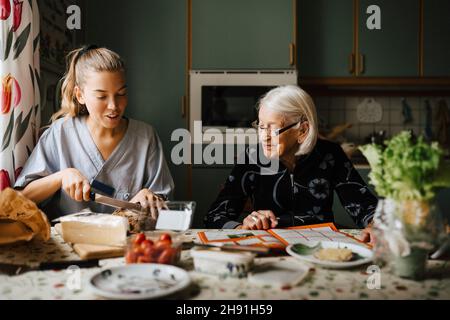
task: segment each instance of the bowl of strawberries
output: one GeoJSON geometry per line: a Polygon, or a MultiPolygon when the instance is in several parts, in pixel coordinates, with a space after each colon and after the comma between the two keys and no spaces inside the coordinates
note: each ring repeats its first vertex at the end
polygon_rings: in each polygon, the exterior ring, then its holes
{"type": "Polygon", "coordinates": [[[176,240],[170,233],[166,233],[147,235],[144,233],[138,233],[129,239],[127,248],[125,258],[127,264],[138,263],[156,263],[174,265],[178,264],[180,258],[182,246],[182,242],[176,240]]]}

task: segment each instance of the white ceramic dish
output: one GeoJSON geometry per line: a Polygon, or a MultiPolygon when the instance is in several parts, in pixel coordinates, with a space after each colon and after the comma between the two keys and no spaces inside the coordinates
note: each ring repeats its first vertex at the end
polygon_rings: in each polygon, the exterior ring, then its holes
{"type": "Polygon", "coordinates": [[[184,270],[175,266],[160,264],[131,264],[129,265],[106,269],[92,276],[89,282],[89,286],[92,292],[100,296],[113,299],[150,299],[165,296],[181,290],[187,287],[191,281],[188,273],[184,270]]]}
{"type": "Polygon", "coordinates": [[[202,249],[194,248],[190,251],[192,258],[193,256],[195,270],[202,273],[213,274],[225,277],[235,277],[240,278],[245,277],[253,265],[253,263],[255,256],[253,253],[245,252],[229,252],[212,249],[202,249]]]}
{"type": "Polygon", "coordinates": [[[322,241],[320,244],[322,248],[345,248],[350,249],[353,253],[355,257],[351,261],[340,262],[321,260],[316,258],[313,253],[300,254],[293,249],[294,245],[289,245],[286,249],[287,253],[299,260],[315,264],[315,265],[327,268],[341,269],[350,268],[362,265],[369,263],[373,260],[373,252],[368,248],[362,245],[354,244],[350,243],[327,241],[322,241]]]}

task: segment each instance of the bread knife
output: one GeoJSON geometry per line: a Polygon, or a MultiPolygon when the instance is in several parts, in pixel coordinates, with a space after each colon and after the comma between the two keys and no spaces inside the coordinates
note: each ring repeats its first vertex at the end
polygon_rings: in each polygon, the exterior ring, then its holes
{"type": "Polygon", "coordinates": [[[144,211],[139,203],[134,203],[117,199],[102,195],[97,193],[91,192],[90,195],[90,200],[91,200],[98,203],[117,208],[135,210],[141,212],[144,211]]]}

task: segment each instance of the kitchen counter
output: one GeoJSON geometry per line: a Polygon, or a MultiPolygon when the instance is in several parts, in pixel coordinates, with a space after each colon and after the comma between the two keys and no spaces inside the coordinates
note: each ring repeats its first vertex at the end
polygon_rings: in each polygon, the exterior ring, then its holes
{"type": "MultiPolygon", "coordinates": [[[[269,286],[259,286],[250,284],[246,279],[223,279],[216,276],[202,274],[193,271],[193,264],[189,251],[182,251],[181,266],[188,271],[192,279],[192,283],[187,289],[165,298],[170,299],[195,299],[206,300],[221,299],[225,300],[234,299],[381,299],[450,299],[450,261],[430,261],[427,279],[421,282],[417,282],[398,278],[381,269],[381,289],[368,289],[366,282],[371,274],[367,272],[368,265],[349,270],[331,270],[323,269],[312,266],[309,275],[297,286],[280,289],[269,286]]],[[[7,275],[0,270],[0,299],[102,299],[90,292],[87,287],[87,283],[92,275],[104,268],[123,265],[125,263],[123,258],[100,260],[100,267],[73,269],[58,271],[31,271],[15,276],[7,275]],[[74,272],[79,272],[81,281],[80,286],[74,288],[70,286],[74,278],[74,272]]],[[[50,255],[53,259],[74,259],[74,253],[62,245],[60,237],[53,230],[52,239],[45,249],[35,252],[31,250],[27,260],[40,261],[44,255],[50,255]]],[[[0,258],[0,263],[4,263],[6,258],[10,262],[22,263],[25,256],[12,252],[1,251],[0,258]]],[[[286,257],[256,258],[256,265],[271,260],[288,260],[294,258],[287,256],[286,257]]],[[[194,237],[199,230],[190,230],[184,233],[188,237],[194,237]]],[[[360,230],[344,230],[356,236],[360,230]]]]}

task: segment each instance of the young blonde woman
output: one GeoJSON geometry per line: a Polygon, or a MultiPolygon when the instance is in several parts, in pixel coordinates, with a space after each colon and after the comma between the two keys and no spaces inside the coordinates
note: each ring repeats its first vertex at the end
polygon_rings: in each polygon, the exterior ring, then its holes
{"type": "Polygon", "coordinates": [[[170,194],[174,186],[173,181],[164,157],[161,143],[154,129],[148,124],[124,117],[124,113],[128,103],[124,62],[117,54],[105,48],[90,46],[72,51],[67,57],[68,65],[62,88],[62,109],[54,115],[51,127],[44,132],[23,169],[15,185],[15,189],[21,189],[24,195],[39,204],[51,219],[64,215],[87,209],[97,212],[110,212],[114,209],[90,201],[91,184],[94,179],[115,189],[113,197],[138,203],[152,211],[152,216],[156,219],[157,207],[163,206],[163,199],[170,194]]]}
{"type": "MultiPolygon", "coordinates": [[[[264,165],[265,161],[259,161],[257,152],[252,152],[252,147],[248,148],[245,155],[245,164],[236,164],[224,187],[211,207],[205,218],[205,225],[210,228],[237,228],[255,230],[330,222],[334,222],[332,207],[334,190],[347,212],[358,226],[363,227],[370,226],[377,203],[377,198],[372,194],[339,145],[335,143],[318,138],[317,117],[314,104],[310,96],[303,89],[290,85],[276,88],[270,91],[260,100],[258,118],[254,126],[258,131],[260,144],[265,158],[279,163],[278,170],[269,173],[264,165]],[[253,211],[241,220],[239,218],[248,199],[252,201],[253,211]]],[[[364,241],[370,241],[370,228],[363,232],[364,241]]]]}

